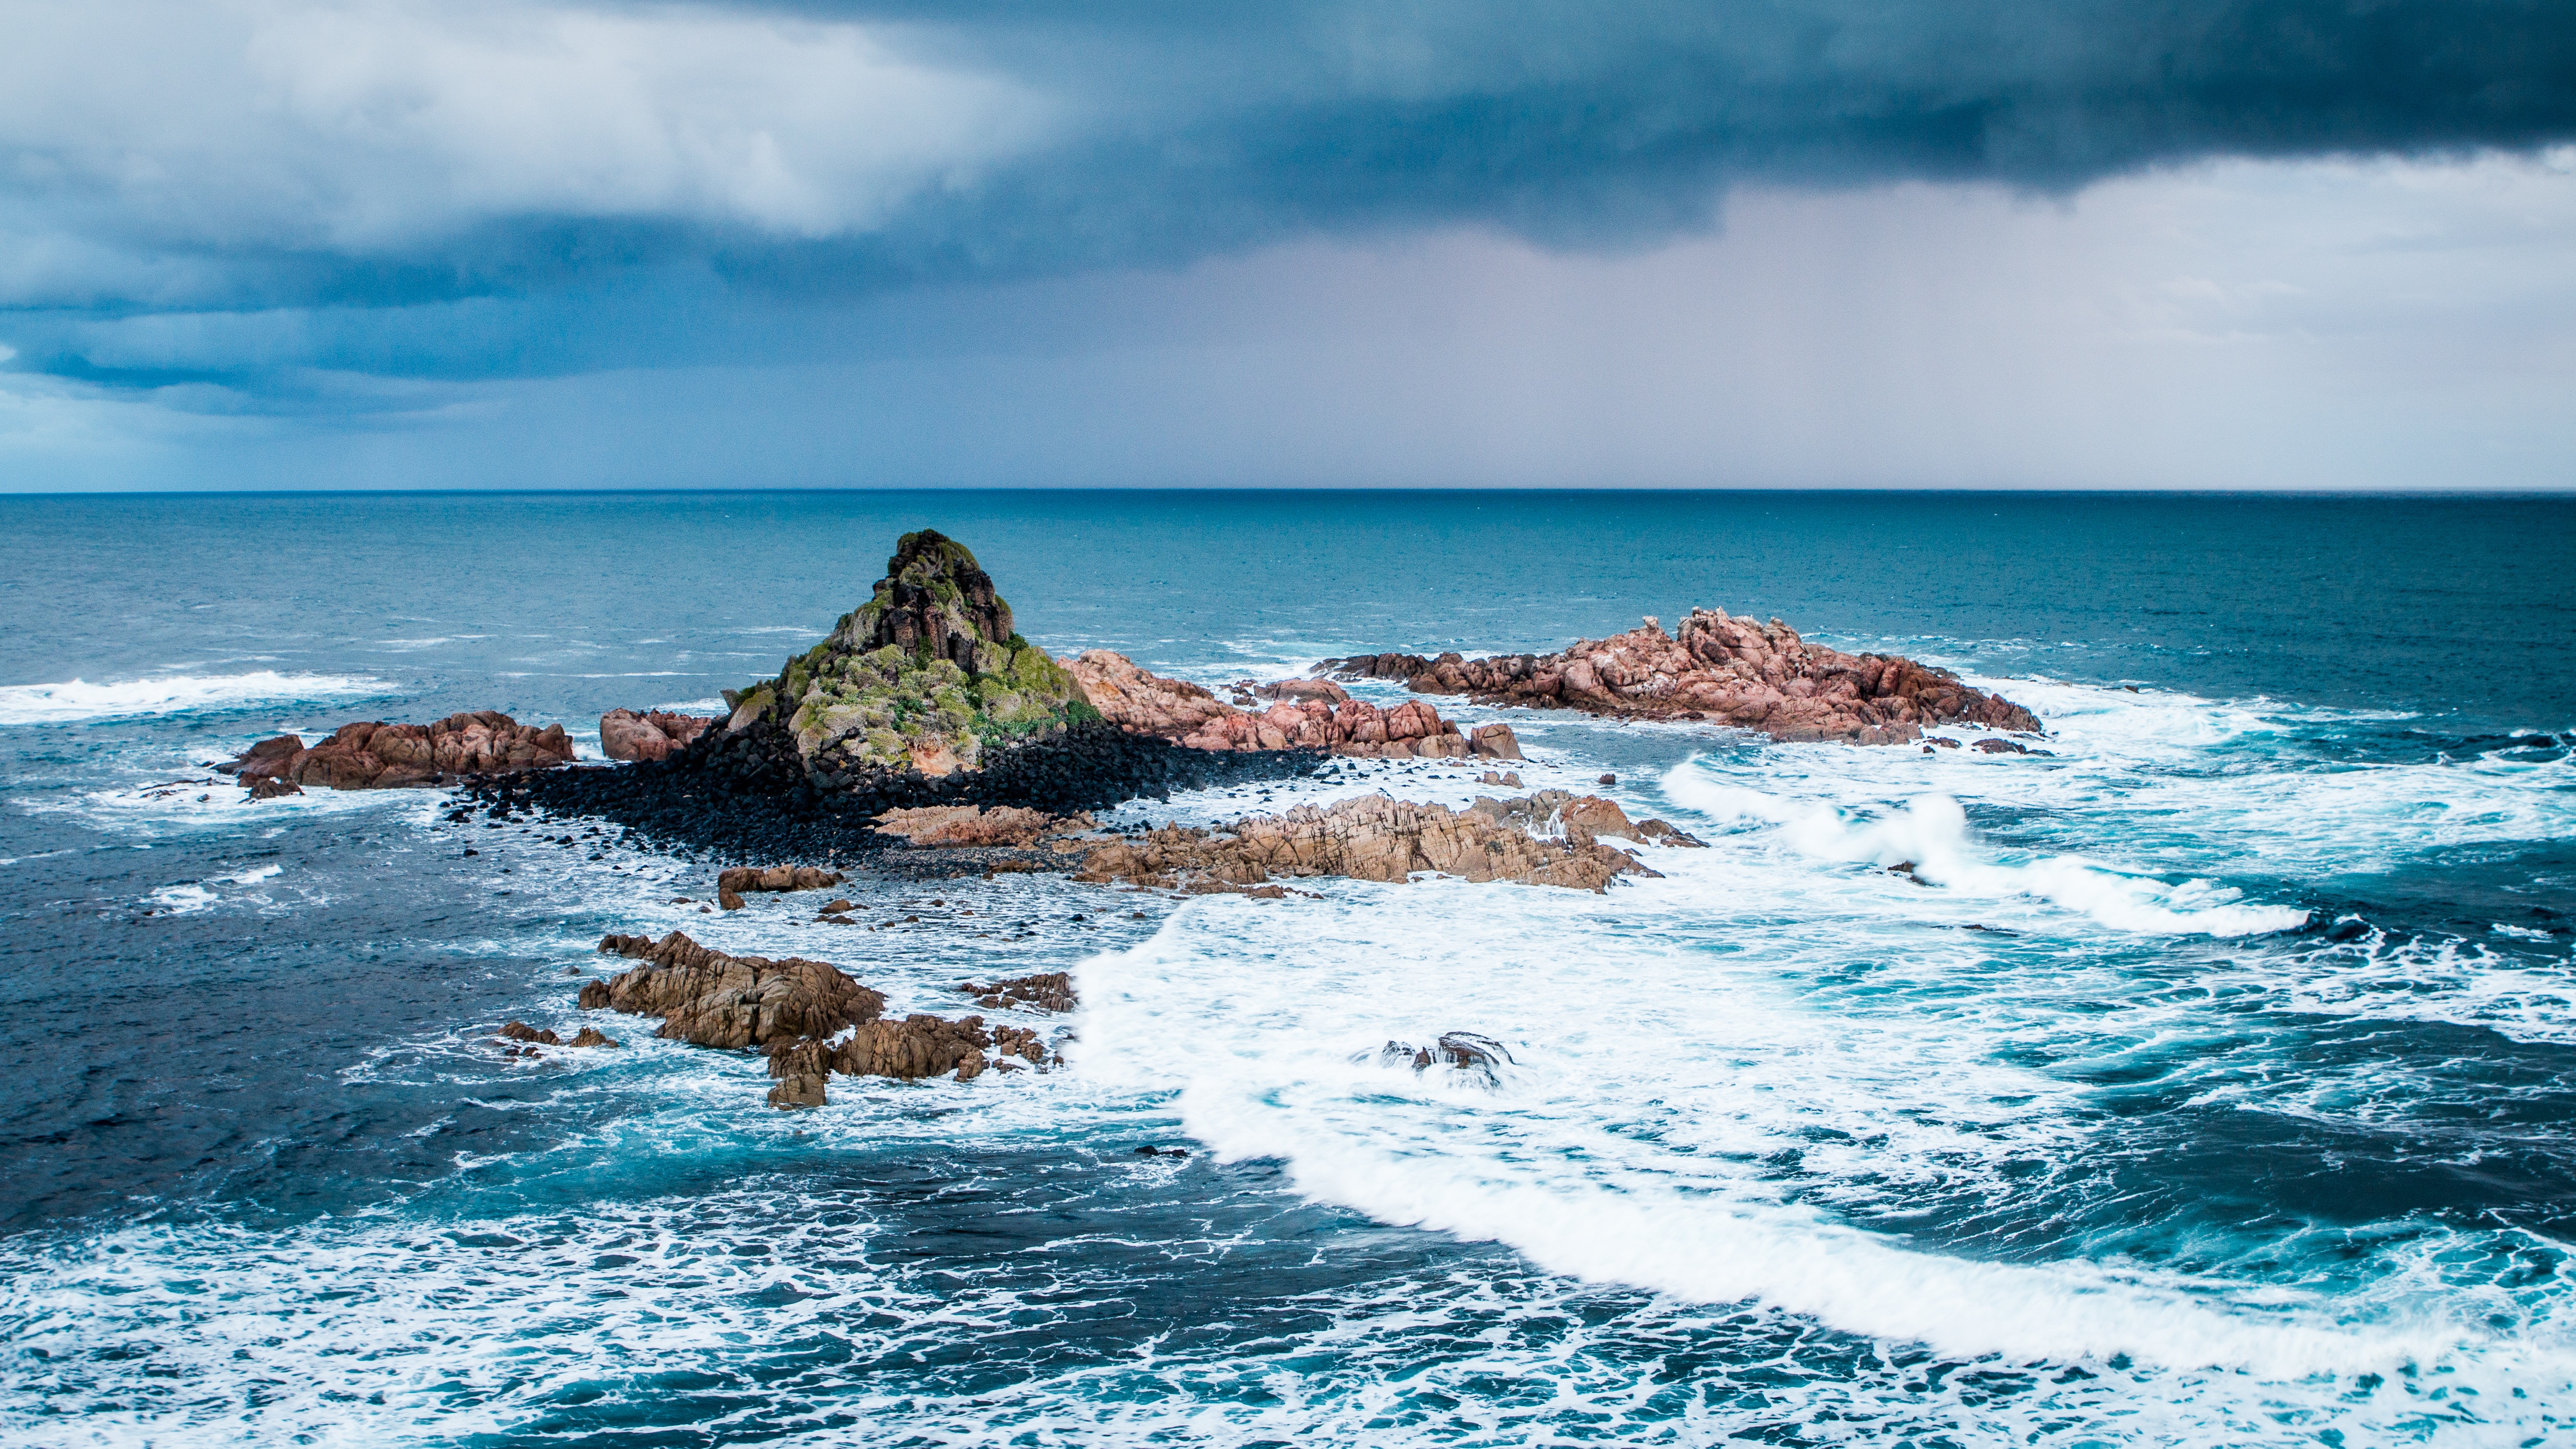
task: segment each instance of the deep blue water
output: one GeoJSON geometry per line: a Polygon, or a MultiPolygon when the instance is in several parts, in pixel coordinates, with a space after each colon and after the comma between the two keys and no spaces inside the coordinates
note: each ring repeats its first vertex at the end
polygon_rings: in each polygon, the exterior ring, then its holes
{"type": "MultiPolygon", "coordinates": [[[[2576,501],[2053,496],[1022,493],[0,499],[0,1259],[0,1437],[44,1443],[1346,1443],[2557,1443],[2576,1404],[2567,1241],[2576,1227],[2576,770],[2560,740],[2576,730],[2576,501]],[[1319,901],[1180,900],[1034,879],[850,886],[877,932],[829,932],[789,901],[701,917],[707,865],[629,850],[580,823],[447,824],[430,794],[319,796],[255,807],[201,766],[275,730],[494,707],[586,732],[607,707],[703,703],[804,647],[866,594],[899,532],[929,525],[973,546],[1036,641],[1224,681],[1366,649],[1540,649],[1703,605],[1785,618],[1813,638],[1935,658],[2037,709],[2053,733],[2046,759],[1763,744],[1715,731],[1465,709],[1522,730],[1530,784],[1590,784],[1712,840],[1605,896],[1447,882],[1323,884],[1319,901]],[[1071,968],[1085,993],[1070,1071],[957,1085],[839,1084],[820,1113],[772,1114],[758,1061],[661,1043],[617,1019],[618,1053],[505,1059],[485,1039],[508,1017],[564,1026],[600,933],[677,928],[733,950],[825,955],[911,1010],[959,1011],[964,978],[1071,968]],[[1509,1042],[1521,1065],[1490,1093],[1447,1089],[1369,1063],[1376,1044],[1456,1028],[1509,1042]]],[[[1303,798],[1289,790],[1139,805],[1127,818],[1210,819],[1303,798]]],[[[1473,776],[1376,766],[1364,788],[1461,802],[1473,776]]]]}

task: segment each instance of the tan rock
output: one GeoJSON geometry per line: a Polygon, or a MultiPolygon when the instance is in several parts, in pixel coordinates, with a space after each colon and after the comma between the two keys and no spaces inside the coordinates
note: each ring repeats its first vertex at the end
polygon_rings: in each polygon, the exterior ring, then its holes
{"type": "Polygon", "coordinates": [[[795,1039],[829,1037],[847,1027],[877,1020],[885,998],[826,963],[798,958],[736,957],[712,950],[675,931],[656,943],[641,937],[610,935],[598,949],[647,963],[615,977],[586,983],[579,994],[580,1006],[664,1018],[658,1036],[709,1046],[739,1048],[795,1039]]]}
{"type": "Polygon", "coordinates": [[[1062,819],[1037,810],[1014,807],[985,808],[968,805],[927,807],[889,811],[876,818],[879,833],[902,836],[918,847],[1030,846],[1045,838],[1091,829],[1094,821],[1086,813],[1062,819]]]}
{"type": "MultiPolygon", "coordinates": [[[[1628,853],[1597,843],[1588,824],[1566,830],[1562,838],[1539,838],[1526,826],[1553,824],[1556,806],[1572,799],[1561,792],[1542,792],[1557,797],[1543,813],[1524,807],[1517,816],[1484,800],[1465,812],[1373,795],[1243,820],[1227,831],[1172,827],[1090,848],[1075,879],[1099,883],[1118,880],[1183,888],[1208,882],[1247,887],[1273,879],[1332,875],[1399,883],[1418,871],[1437,871],[1477,882],[1503,880],[1600,891],[1619,874],[1656,875],[1628,853]]],[[[1623,827],[1627,822],[1615,805],[1602,801],[1623,827]]],[[[1596,808],[1582,818],[1588,823],[1606,819],[1596,808]]]]}
{"type": "Polygon", "coordinates": [[[681,750],[718,722],[713,718],[657,711],[645,713],[620,708],[601,717],[600,732],[603,751],[613,761],[659,761],[681,750]]]}
{"type": "Polygon", "coordinates": [[[356,789],[444,784],[461,775],[514,773],[566,764],[573,759],[573,746],[560,725],[524,726],[496,711],[455,714],[427,726],[362,722],[341,726],[331,737],[307,749],[294,735],[271,738],[222,768],[251,784],[267,778],[317,787],[356,789]]]}

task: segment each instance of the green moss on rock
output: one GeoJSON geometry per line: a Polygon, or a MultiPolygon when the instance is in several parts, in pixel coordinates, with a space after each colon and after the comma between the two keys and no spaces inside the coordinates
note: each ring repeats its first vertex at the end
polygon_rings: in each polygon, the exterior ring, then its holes
{"type": "Polygon", "coordinates": [[[789,661],[776,680],[740,695],[749,717],[776,717],[790,730],[810,773],[821,775],[879,770],[977,768],[987,747],[1097,717],[1068,670],[1017,632],[1010,612],[968,549],[932,530],[904,535],[870,601],[841,617],[829,639],[789,661]]]}

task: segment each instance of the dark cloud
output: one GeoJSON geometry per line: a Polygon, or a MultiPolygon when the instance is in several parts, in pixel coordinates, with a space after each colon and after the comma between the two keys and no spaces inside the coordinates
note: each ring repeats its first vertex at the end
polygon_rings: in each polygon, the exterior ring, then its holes
{"type": "MultiPolygon", "coordinates": [[[[911,171],[876,154],[797,169],[818,147],[875,145],[868,122],[827,122],[803,143],[768,117],[757,71],[704,82],[682,109],[730,106],[746,135],[786,134],[785,182],[774,193],[728,193],[726,154],[675,161],[655,150],[625,192],[595,180],[625,133],[533,134],[511,187],[472,184],[511,156],[488,135],[459,150],[440,132],[376,141],[367,83],[397,94],[418,79],[351,81],[290,135],[265,115],[258,85],[231,86],[219,47],[162,58],[213,75],[202,94],[173,86],[167,122],[119,139],[118,167],[79,172],[76,141],[0,135],[18,165],[1,181],[27,255],[67,255],[12,282],[14,364],[113,385],[244,377],[293,364],[424,375],[556,371],[645,362],[690,343],[668,316],[693,316],[715,354],[759,347],[712,297],[819,298],[954,281],[1170,265],[1308,236],[1378,235],[1449,226],[1490,227],[1563,249],[1630,249],[1711,225],[1731,184],[1846,186],[1910,178],[2063,190],[2121,171],[2200,158],[2529,148],[2576,136],[2576,7],[2559,0],[2090,0],[1906,4],[1835,0],[1697,4],[817,4],[637,8],[615,12],[640,34],[705,18],[806,28],[858,24],[904,62],[1009,83],[1039,119],[1003,123],[1003,101],[960,99],[955,135],[922,140],[911,171]],[[215,341],[100,329],[101,319],[172,311],[337,310],[343,319],[215,341]],[[129,178],[151,168],[210,179],[175,202],[129,178]],[[443,159],[422,167],[415,206],[402,181],[413,144],[443,159]]],[[[20,65],[124,66],[75,38],[20,65]]],[[[685,34],[665,60],[630,67],[646,90],[688,60],[685,34]]],[[[258,84],[296,92],[298,76],[271,56],[258,84]]]]}

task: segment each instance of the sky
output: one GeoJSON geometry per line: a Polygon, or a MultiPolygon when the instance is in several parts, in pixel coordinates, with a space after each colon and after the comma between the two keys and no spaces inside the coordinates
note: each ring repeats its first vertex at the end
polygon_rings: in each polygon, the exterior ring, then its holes
{"type": "Polygon", "coordinates": [[[988,486],[1431,486],[2576,489],[2576,7],[2565,0],[1861,0],[1214,4],[1167,0],[585,4],[120,0],[0,4],[0,490],[988,486]]]}

